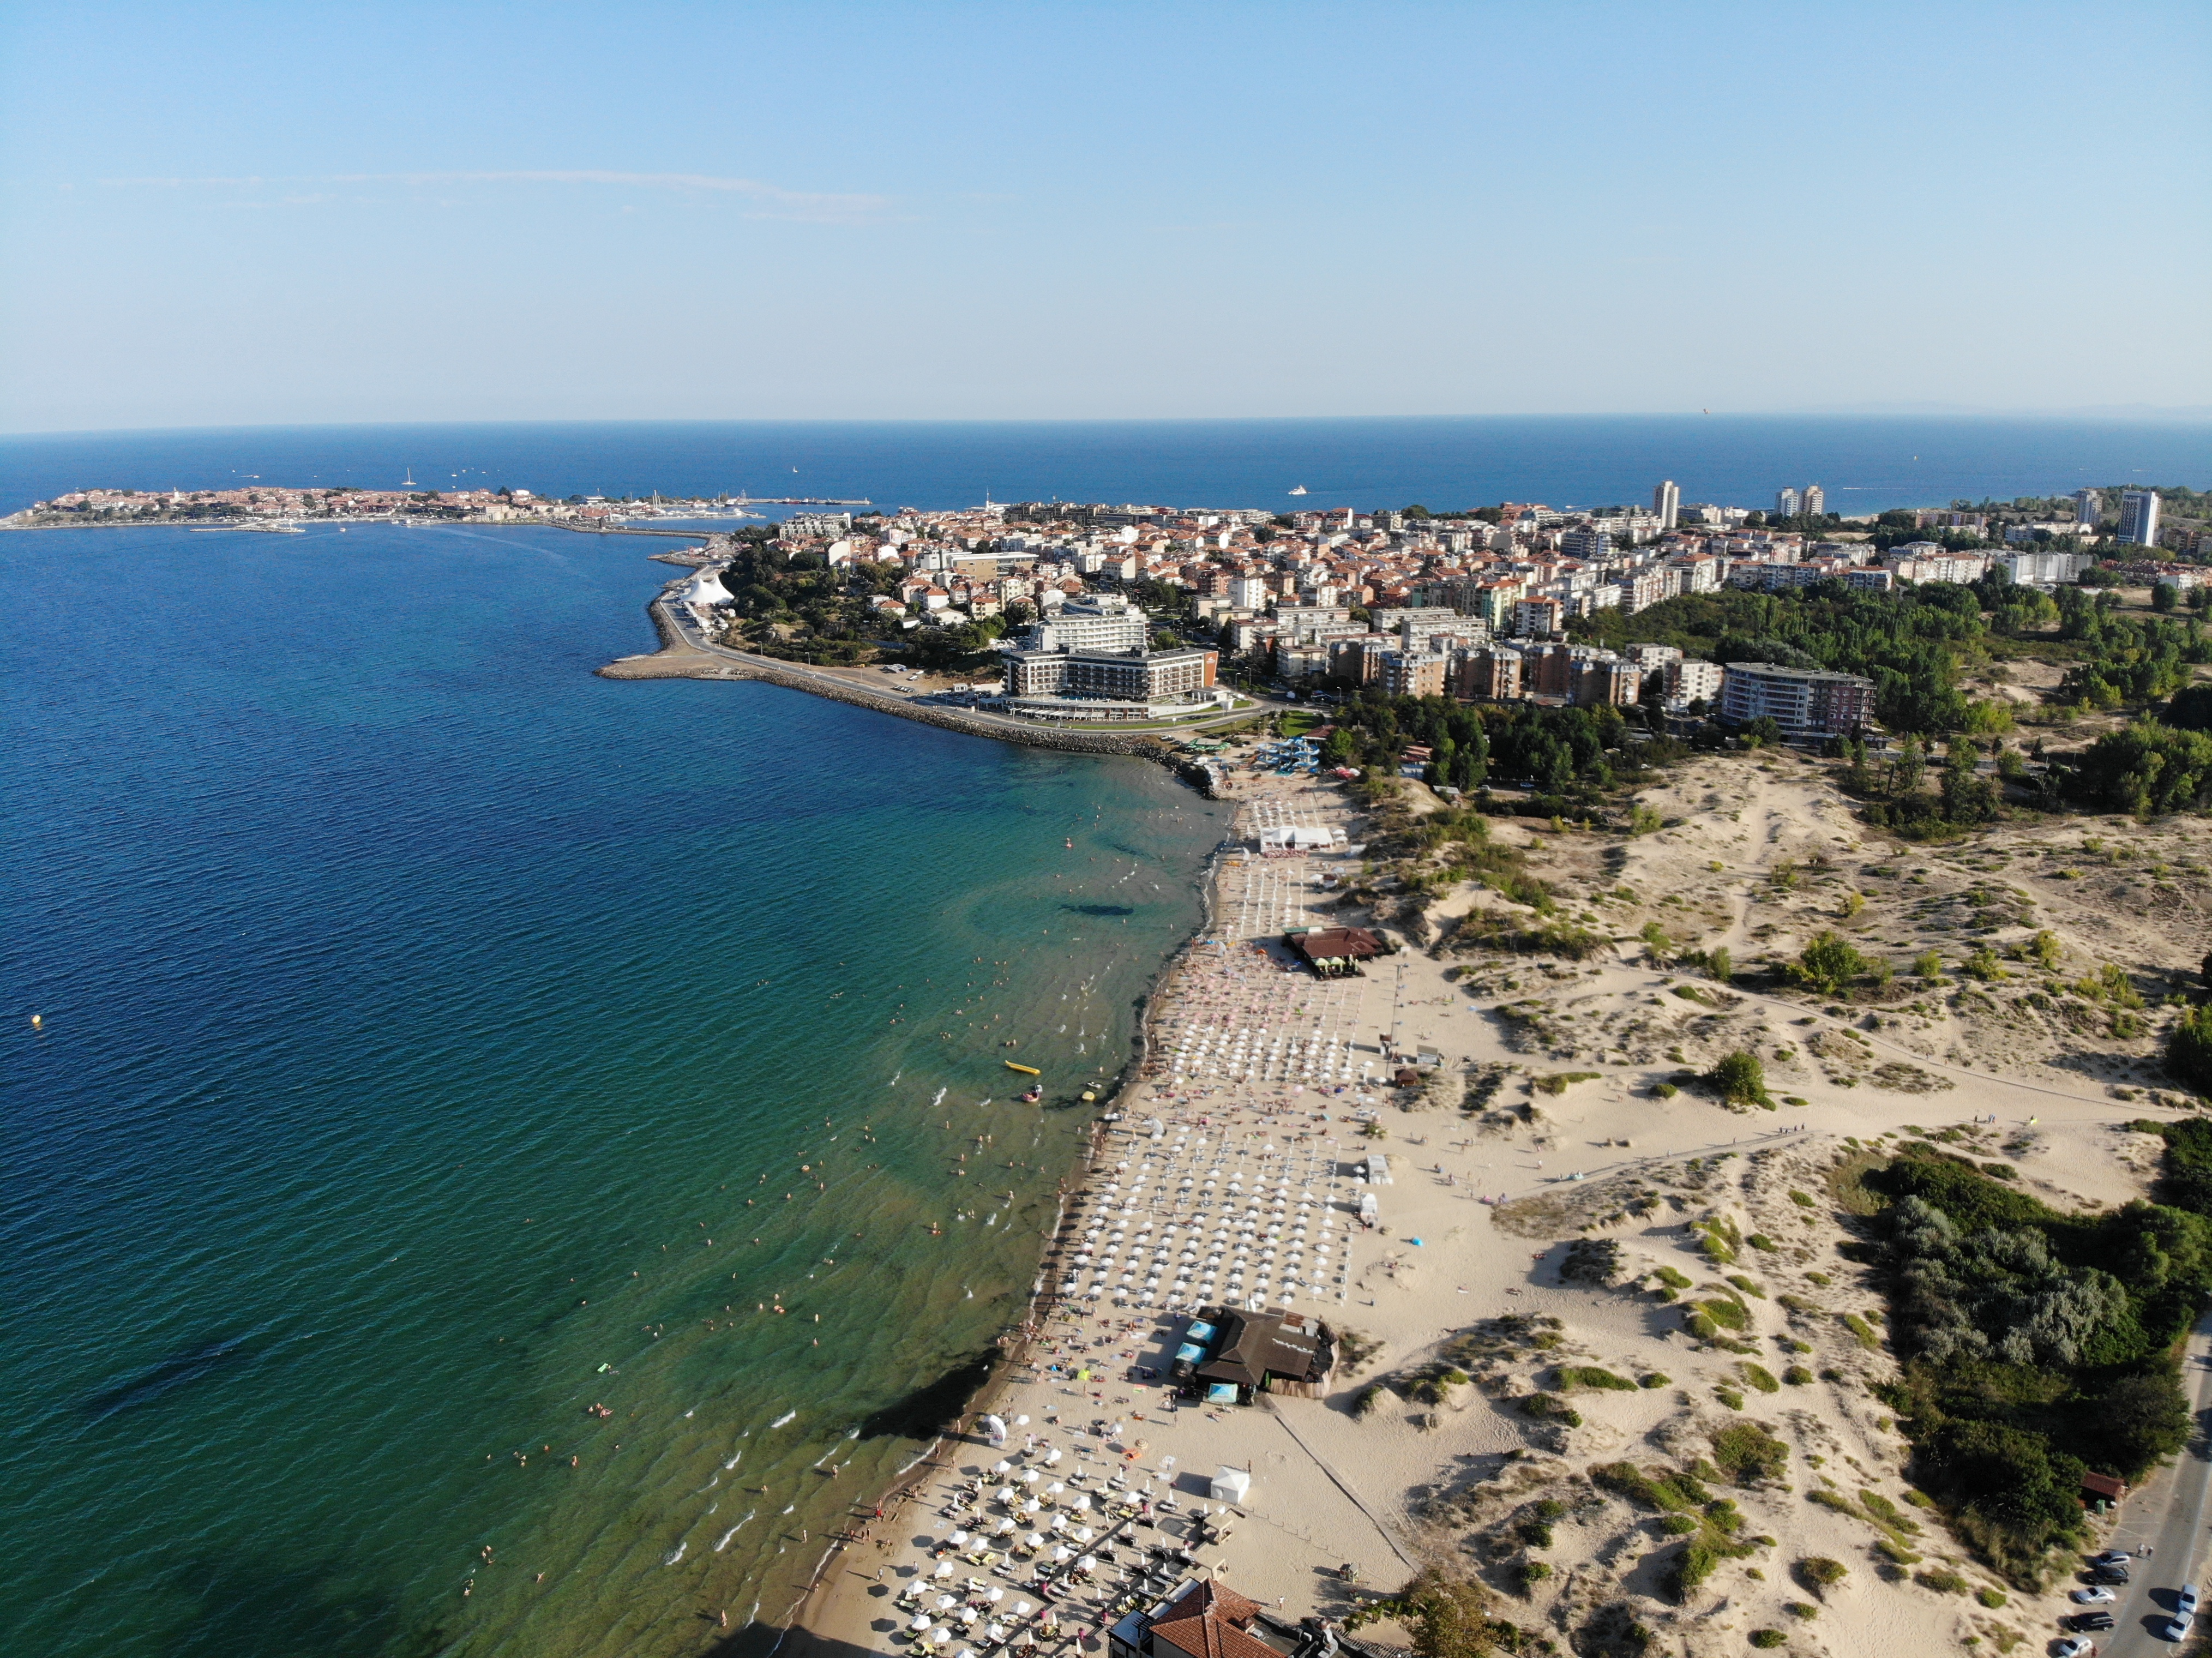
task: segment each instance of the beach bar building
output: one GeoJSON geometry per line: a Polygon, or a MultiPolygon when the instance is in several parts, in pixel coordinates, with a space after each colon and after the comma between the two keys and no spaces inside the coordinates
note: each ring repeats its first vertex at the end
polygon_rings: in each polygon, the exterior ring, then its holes
{"type": "Polygon", "coordinates": [[[1316,1617],[1294,1625],[1220,1582],[1188,1577],[1158,1599],[1130,1612],[1109,1628],[1106,1658],[1382,1658],[1399,1651],[1352,1638],[1316,1617]]]}
{"type": "Polygon", "coordinates": [[[1256,1603],[1218,1582],[1188,1579],[1150,1608],[1132,1612],[1110,1629],[1108,1644],[1108,1658],[1291,1658],[1304,1643],[1293,1632],[1272,1630],[1256,1603]]]}
{"type": "Polygon", "coordinates": [[[1194,1367],[1194,1380],[1201,1388],[1235,1387],[1242,1401],[1261,1391],[1300,1397],[1318,1398],[1334,1367],[1334,1333],[1316,1316],[1288,1311],[1264,1314],[1225,1311],[1207,1314],[1206,1321],[1215,1327],[1216,1335],[1211,1355],[1194,1367]]]}
{"type": "Polygon", "coordinates": [[[1319,977],[1341,977],[1361,973],[1360,963],[1389,953],[1389,945],[1381,934],[1364,927],[1293,930],[1284,934],[1285,944],[1319,977]]]}

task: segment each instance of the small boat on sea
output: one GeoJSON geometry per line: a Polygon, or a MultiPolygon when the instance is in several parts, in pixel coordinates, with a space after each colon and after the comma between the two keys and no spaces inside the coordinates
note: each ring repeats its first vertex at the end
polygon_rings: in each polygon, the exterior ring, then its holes
{"type": "Polygon", "coordinates": [[[1042,1089],[1039,1085],[1031,1087],[1018,1096],[1024,1103],[1036,1104],[1042,1101],[1042,1089]]]}
{"type": "Polygon", "coordinates": [[[1041,1075],[1040,1068],[1026,1066],[1010,1060],[1003,1061],[1007,1069],[1034,1077],[1041,1075]]]}

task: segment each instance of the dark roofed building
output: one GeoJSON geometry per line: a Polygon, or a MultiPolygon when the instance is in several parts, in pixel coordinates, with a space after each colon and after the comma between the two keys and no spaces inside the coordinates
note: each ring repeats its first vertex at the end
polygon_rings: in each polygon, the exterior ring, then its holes
{"type": "Polygon", "coordinates": [[[1357,970],[1355,963],[1389,953],[1388,944],[1379,933],[1366,928],[1330,928],[1285,933],[1285,943],[1320,976],[1334,976],[1357,970]]]}
{"type": "Polygon", "coordinates": [[[2117,1503],[2125,1497],[2128,1488],[2124,1481],[2117,1477],[2086,1471],[2081,1477],[2081,1488],[2085,1499],[2091,1502],[2102,1501],[2117,1503]]]}
{"type": "Polygon", "coordinates": [[[1194,1376],[1200,1382],[1229,1382],[1245,1391],[1268,1391],[1304,1397],[1317,1397],[1334,1365],[1334,1336],[1318,1318],[1295,1313],[1252,1315],[1228,1312],[1219,1315],[1220,1344],[1212,1357],[1196,1367],[1194,1376]]]}

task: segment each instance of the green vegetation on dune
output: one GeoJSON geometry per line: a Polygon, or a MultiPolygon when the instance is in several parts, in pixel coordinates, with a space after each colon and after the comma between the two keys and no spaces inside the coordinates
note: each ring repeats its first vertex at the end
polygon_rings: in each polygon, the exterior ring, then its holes
{"type": "MultiPolygon", "coordinates": [[[[2081,1529],[2080,1476],[2094,1469],[2134,1479],[2183,1444],[2190,1422],[2172,1352],[2212,1290],[2212,1212],[2137,1202],[2117,1211],[2067,1217],[1949,1153],[1918,1144],[1861,1177],[1866,1189],[1889,1201],[1882,1218],[1902,1379],[1882,1390],[1915,1447],[1915,1480],[1946,1507],[1956,1532],[1990,1564],[2025,1584],[2039,1581],[2047,1552],[2074,1539],[2081,1529]]],[[[2177,1190],[2202,1195],[2186,1170],[2169,1179],[2177,1190]]],[[[2191,1138],[2182,1157],[2203,1154],[2191,1138]]]]}

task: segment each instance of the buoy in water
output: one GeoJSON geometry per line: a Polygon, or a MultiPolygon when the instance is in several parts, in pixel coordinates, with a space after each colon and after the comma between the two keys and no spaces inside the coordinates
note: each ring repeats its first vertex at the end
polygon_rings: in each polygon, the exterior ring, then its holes
{"type": "Polygon", "coordinates": [[[42,1029],[43,1023],[42,1015],[34,1012],[30,1017],[30,1022],[33,1029],[42,1029]]]}

